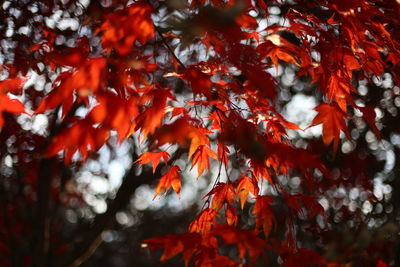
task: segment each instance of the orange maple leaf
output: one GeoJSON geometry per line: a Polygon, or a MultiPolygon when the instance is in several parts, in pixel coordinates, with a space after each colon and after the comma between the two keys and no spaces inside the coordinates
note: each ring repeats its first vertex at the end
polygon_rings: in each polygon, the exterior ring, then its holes
{"type": "Polygon", "coordinates": [[[296,46],[285,39],[280,37],[278,34],[272,34],[267,37],[268,40],[259,46],[258,49],[262,57],[270,57],[270,58],[276,69],[276,73],[278,74],[279,60],[281,60],[295,65],[300,66],[297,58],[297,54],[300,49],[296,46]]]}
{"type": "Polygon", "coordinates": [[[236,190],[237,195],[239,195],[239,198],[241,205],[242,210],[248,197],[250,191],[254,196],[257,196],[259,192],[259,188],[257,182],[257,181],[254,177],[253,179],[243,174],[241,174],[236,190]]]}
{"type": "Polygon", "coordinates": [[[181,171],[179,167],[175,165],[174,165],[162,176],[158,183],[155,194],[153,198],[153,201],[157,196],[159,194],[165,190],[165,195],[171,186],[180,198],[181,182],[180,176],[178,172],[181,171]]]}
{"type": "Polygon", "coordinates": [[[141,155],[134,163],[142,164],[146,164],[150,162],[152,163],[153,171],[154,174],[156,169],[156,168],[158,165],[162,157],[165,163],[167,163],[170,155],[166,152],[164,151],[160,151],[162,152],[146,152],[141,155]]]}
{"type": "MultiPolygon", "coordinates": [[[[206,135],[212,132],[205,128],[199,128],[193,127],[193,128],[189,133],[188,131],[187,137],[191,140],[189,149],[188,158],[194,157],[194,155],[198,150],[201,146],[205,146],[209,145],[210,142],[208,136],[206,135]]],[[[206,151],[211,156],[216,159],[216,156],[214,157],[215,153],[210,149],[206,150],[208,151],[206,151]]]]}
{"type": "Polygon", "coordinates": [[[198,174],[198,178],[203,172],[205,168],[210,169],[209,157],[216,159],[214,160],[218,160],[217,156],[216,156],[215,152],[208,147],[204,145],[200,145],[197,149],[192,158],[192,169],[197,163],[198,174]]]}
{"type": "Polygon", "coordinates": [[[234,190],[234,189],[231,183],[221,183],[221,182],[216,184],[216,185],[205,197],[209,196],[214,195],[212,203],[212,209],[216,210],[216,211],[220,210],[225,203],[231,204],[234,200],[235,195],[234,190]]]}
{"type": "Polygon", "coordinates": [[[208,233],[216,224],[217,211],[213,209],[209,208],[207,208],[202,211],[190,225],[189,228],[189,232],[208,233]]]}
{"type": "Polygon", "coordinates": [[[228,204],[225,211],[225,215],[228,225],[236,225],[237,223],[237,215],[236,210],[233,206],[228,204]]]}
{"type": "Polygon", "coordinates": [[[344,119],[347,115],[335,104],[321,104],[314,109],[319,113],[313,120],[310,127],[323,123],[323,128],[322,132],[325,145],[328,145],[333,142],[334,154],[336,153],[340,138],[340,131],[343,131],[349,139],[351,139],[344,119]]]}
{"type": "Polygon", "coordinates": [[[218,157],[221,161],[221,162],[225,164],[226,168],[228,168],[228,154],[230,151],[228,147],[223,145],[222,143],[218,143],[218,157]]]}

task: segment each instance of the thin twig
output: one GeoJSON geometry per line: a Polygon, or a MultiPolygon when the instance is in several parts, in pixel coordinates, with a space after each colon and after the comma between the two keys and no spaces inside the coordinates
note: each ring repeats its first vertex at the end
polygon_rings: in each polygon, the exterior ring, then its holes
{"type": "Polygon", "coordinates": [[[158,27],[154,26],[157,32],[161,38],[162,41],[167,48],[178,63],[183,69],[187,69],[185,65],[183,63],[176,55],[172,48],[168,43],[165,38],[162,34],[162,33],[158,27]]]}

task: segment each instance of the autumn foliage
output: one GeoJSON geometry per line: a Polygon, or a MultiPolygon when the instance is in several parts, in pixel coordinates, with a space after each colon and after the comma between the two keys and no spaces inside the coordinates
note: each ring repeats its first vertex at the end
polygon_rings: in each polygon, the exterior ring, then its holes
{"type": "MultiPolygon", "coordinates": [[[[359,266],[351,260],[363,256],[366,266],[386,266],[394,262],[385,243],[372,244],[361,252],[338,248],[336,253],[329,254],[329,247],[335,231],[329,206],[321,204],[326,192],[344,185],[368,192],[367,200],[374,203],[372,178],[366,167],[374,166],[374,160],[355,132],[357,122],[377,140],[389,136],[376,113],[379,102],[378,92],[360,93],[359,85],[372,84],[385,74],[390,74],[393,84],[398,84],[400,56],[400,4],[393,0],[346,1],[298,0],[293,1],[233,0],[139,1],[111,1],[106,5],[93,1],[76,14],[80,29],[70,32],[68,42],[60,42],[61,31],[42,21],[30,21],[25,6],[19,19],[29,21],[36,38],[15,40],[14,57],[2,64],[3,78],[0,84],[0,121],[2,143],[17,133],[16,142],[21,142],[25,132],[17,122],[17,117],[45,115],[50,118],[44,135],[30,134],[29,149],[20,148],[16,153],[2,148],[2,157],[15,154],[15,163],[21,171],[21,182],[30,185],[29,193],[22,193],[20,203],[30,203],[39,215],[32,229],[27,221],[17,222],[20,228],[11,232],[25,231],[36,244],[27,245],[24,265],[49,266],[58,254],[65,258],[60,266],[77,266],[89,258],[97,236],[112,226],[106,220],[127,205],[131,193],[124,195],[123,190],[134,190],[142,184],[153,184],[153,202],[172,193],[180,197],[186,179],[205,179],[209,185],[208,191],[199,198],[202,204],[184,231],[148,237],[140,241],[140,246],[155,258],[161,249],[160,262],[182,260],[181,264],[200,266],[249,266],[258,264],[292,266],[359,266]],[[63,221],[47,223],[53,206],[67,206],[66,195],[56,181],[65,166],[81,167],[103,147],[109,146],[115,138],[119,144],[132,141],[133,153],[127,184],[123,182],[113,202],[103,216],[95,219],[96,233],[82,240],[82,252],[61,237],[63,221]],[[301,89],[317,101],[314,118],[302,127],[288,120],[283,107],[290,99],[282,100],[289,87],[294,90],[295,83],[302,85],[301,89]],[[46,77],[47,87],[35,91],[31,78],[33,71],[46,77]],[[313,139],[304,136],[317,126],[321,128],[321,138],[313,139]],[[285,84],[281,76],[290,70],[293,85],[285,84]],[[293,177],[299,180],[296,190],[287,186],[293,177]],[[353,152],[343,150],[343,146],[353,146],[353,152]],[[279,17],[278,21],[270,22],[271,17],[279,17]],[[272,14],[278,8],[279,16],[272,14]],[[29,161],[22,159],[31,154],[29,161]]],[[[51,10],[81,6],[80,1],[42,1],[30,1],[38,5],[43,17],[51,17],[51,10]]],[[[0,254],[9,255],[18,243],[12,235],[2,232],[0,244],[0,254]]],[[[15,208],[11,199],[2,204],[1,227],[11,227],[10,216],[15,208]]],[[[342,216],[362,217],[361,208],[342,216]]],[[[2,266],[11,266],[10,258],[1,256],[2,266]]],[[[8,11],[17,6],[2,10],[2,20],[6,20],[8,11]]],[[[78,189],[73,194],[83,198],[78,189]]]]}

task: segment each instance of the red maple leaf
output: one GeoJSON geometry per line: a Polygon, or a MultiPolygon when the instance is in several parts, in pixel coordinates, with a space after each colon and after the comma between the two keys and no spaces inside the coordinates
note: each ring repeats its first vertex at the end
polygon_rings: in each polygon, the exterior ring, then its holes
{"type": "Polygon", "coordinates": [[[205,197],[213,195],[212,208],[213,209],[217,211],[220,210],[225,203],[230,204],[234,201],[235,194],[233,186],[231,183],[224,183],[220,182],[215,185],[215,186],[205,197]]]}
{"type": "Polygon", "coordinates": [[[190,225],[189,228],[189,232],[208,233],[216,224],[217,211],[213,209],[209,208],[207,208],[202,211],[190,225]]]}
{"type": "Polygon", "coordinates": [[[270,206],[272,202],[272,201],[271,197],[267,196],[258,196],[256,199],[256,203],[255,203],[253,212],[256,216],[256,229],[262,228],[265,236],[268,237],[273,225],[274,219],[272,210],[270,206]]]}
{"type": "Polygon", "coordinates": [[[172,187],[175,192],[177,193],[178,197],[180,197],[181,183],[181,179],[179,173],[180,169],[178,166],[174,165],[162,176],[157,185],[155,193],[153,200],[157,197],[158,194],[165,190],[165,195],[170,187],[172,187]]]}
{"type": "Polygon", "coordinates": [[[155,37],[155,31],[151,15],[153,8],[145,1],[138,1],[123,9],[107,15],[106,19],[102,24],[97,31],[97,33],[102,32],[101,37],[102,45],[109,53],[114,47],[120,54],[125,55],[131,52],[135,41],[139,41],[142,45],[155,37]]]}
{"type": "Polygon", "coordinates": [[[238,184],[236,188],[236,193],[239,197],[239,198],[242,210],[250,192],[253,196],[257,196],[259,192],[259,189],[257,181],[255,178],[251,178],[241,173],[240,178],[238,184]]]}
{"type": "MultiPolygon", "coordinates": [[[[16,99],[12,99],[6,94],[4,94],[0,93],[0,113],[6,112],[11,113],[18,114],[23,113],[25,112],[25,108],[23,103],[16,99]]],[[[4,122],[3,116],[1,114],[0,116],[0,128],[3,126],[4,122]]]]}
{"type": "Polygon", "coordinates": [[[216,156],[215,152],[208,147],[204,145],[199,145],[192,158],[192,169],[196,164],[197,166],[198,172],[198,176],[199,176],[203,173],[205,168],[210,169],[210,166],[209,157],[215,158],[213,159],[218,160],[217,156],[216,156]]]}
{"type": "Polygon", "coordinates": [[[313,120],[310,126],[311,127],[319,124],[323,124],[323,132],[322,130],[324,145],[328,145],[333,142],[334,155],[336,153],[337,149],[340,139],[340,131],[343,131],[349,139],[351,139],[344,118],[348,116],[334,103],[331,104],[321,104],[317,107],[315,109],[318,113],[316,117],[313,120]]]}
{"type": "Polygon", "coordinates": [[[158,165],[162,157],[165,163],[167,163],[170,155],[166,152],[164,151],[160,151],[162,152],[146,152],[141,155],[135,162],[136,163],[142,164],[146,164],[151,162],[153,169],[153,173],[155,173],[156,168],[158,165]]]}

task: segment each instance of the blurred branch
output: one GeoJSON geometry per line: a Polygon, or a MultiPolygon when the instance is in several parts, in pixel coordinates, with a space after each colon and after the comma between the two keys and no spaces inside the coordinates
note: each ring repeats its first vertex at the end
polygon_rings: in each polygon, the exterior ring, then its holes
{"type": "Polygon", "coordinates": [[[38,217],[36,234],[37,232],[37,240],[36,242],[34,266],[46,266],[49,247],[50,223],[49,213],[50,199],[50,190],[52,177],[51,168],[48,167],[54,165],[54,159],[42,159],[39,166],[38,185],[38,189],[37,194],[38,198],[37,207],[37,215],[38,217]]]}
{"type": "MultiPolygon", "coordinates": [[[[49,252],[49,242],[51,233],[50,229],[51,221],[51,214],[49,210],[51,199],[51,187],[53,174],[51,166],[57,166],[57,160],[55,157],[51,158],[47,158],[43,155],[39,162],[39,167],[37,181],[37,199],[36,213],[37,219],[35,227],[35,244],[33,262],[33,266],[40,267],[48,266],[49,252]]],[[[49,125],[49,135],[46,142],[43,145],[40,151],[44,155],[44,152],[51,143],[53,137],[68,126],[65,119],[58,124],[57,123],[60,106],[53,113],[53,117],[49,125]]],[[[73,106],[66,116],[66,118],[73,115],[77,109],[82,104],[74,104],[73,106]]]]}
{"type": "Polygon", "coordinates": [[[88,259],[95,251],[102,241],[101,234],[106,230],[112,227],[115,223],[115,214],[124,208],[128,205],[131,196],[140,185],[152,182],[156,175],[152,174],[151,169],[144,169],[140,175],[136,175],[136,166],[132,165],[131,169],[126,173],[116,195],[115,199],[110,203],[106,212],[102,214],[98,214],[95,218],[91,228],[82,238],[83,242],[76,244],[69,245],[74,248],[70,254],[66,256],[59,266],[78,266],[88,259]]]}
{"type": "MultiPolygon", "coordinates": [[[[115,219],[116,213],[124,209],[129,203],[131,197],[138,187],[144,184],[151,184],[156,178],[161,176],[161,168],[158,167],[154,175],[151,168],[144,168],[140,175],[136,175],[136,166],[134,163],[131,168],[126,173],[114,199],[110,203],[106,212],[102,214],[98,214],[94,220],[91,229],[88,231],[81,237],[83,241],[77,244],[70,244],[69,247],[74,249],[61,260],[56,266],[74,267],[78,266],[91,257],[98,247],[102,242],[101,234],[106,230],[111,228],[117,220],[115,219]]],[[[187,151],[187,148],[178,150],[170,159],[168,165],[176,160],[180,156],[182,152],[187,151]]]]}
{"type": "MultiPolygon", "coordinates": [[[[52,178],[51,166],[55,163],[55,158],[48,158],[42,157],[39,162],[39,167],[37,179],[37,204],[36,209],[37,222],[35,231],[36,237],[33,262],[33,266],[40,267],[47,266],[48,253],[49,249],[50,227],[49,209],[50,203],[50,194],[52,178]]],[[[57,123],[57,115],[60,108],[57,108],[53,113],[53,117],[48,128],[50,132],[46,142],[43,145],[40,151],[44,152],[47,147],[50,143],[52,138],[60,127],[57,123]]]]}

